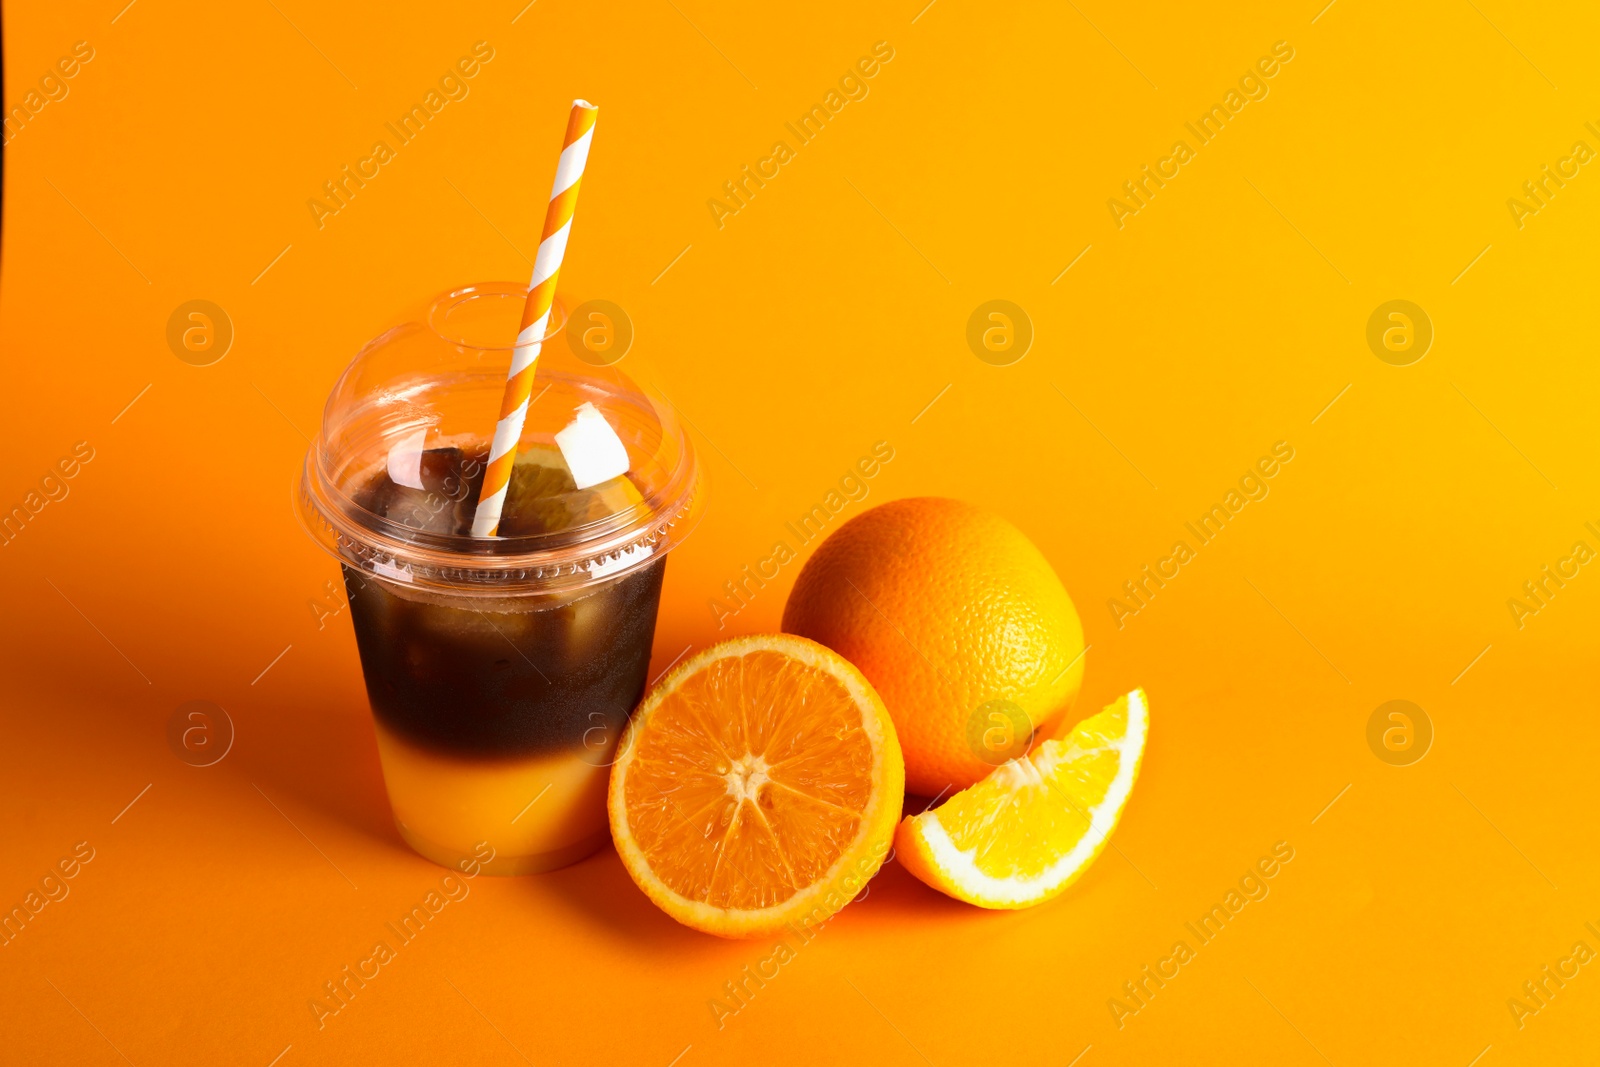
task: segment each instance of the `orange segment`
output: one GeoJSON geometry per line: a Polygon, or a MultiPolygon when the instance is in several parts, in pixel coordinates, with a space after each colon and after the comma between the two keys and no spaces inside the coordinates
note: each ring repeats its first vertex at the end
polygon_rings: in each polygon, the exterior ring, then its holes
{"type": "Polygon", "coordinates": [[[939,808],[905,819],[896,836],[897,856],[914,876],[949,896],[986,908],[1013,909],[1032,906],[1060,894],[1086,870],[1105,846],[1122,813],[1142,763],[1148,729],[1148,704],[1143,690],[1134,690],[1056,739],[1041,742],[1033,752],[1003,764],[978,783],[954,795],[939,808]]]}
{"type": "Polygon", "coordinates": [[[610,783],[609,809],[614,840],[624,864],[645,893],[678,921],[720,936],[757,936],[793,922],[819,924],[853,898],[881,864],[892,838],[905,787],[902,757],[887,711],[864,677],[843,658],[814,642],[785,634],[736,638],[705,650],[673,670],[642,702],[623,738],[610,783]]]}

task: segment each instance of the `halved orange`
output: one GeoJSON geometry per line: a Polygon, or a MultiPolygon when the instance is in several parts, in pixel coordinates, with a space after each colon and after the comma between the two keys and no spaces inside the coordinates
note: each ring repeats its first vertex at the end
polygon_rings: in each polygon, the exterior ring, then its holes
{"type": "Polygon", "coordinates": [[[905,791],[903,757],[885,706],[860,672],[836,653],[812,641],[790,635],[757,635],[732,639],[706,649],[675,668],[642,701],[622,738],[610,781],[609,812],[615,846],[627,870],[644,892],[669,915],[688,926],[724,937],[756,937],[786,927],[817,927],[854,898],[882,864],[890,846],[905,791]]]}

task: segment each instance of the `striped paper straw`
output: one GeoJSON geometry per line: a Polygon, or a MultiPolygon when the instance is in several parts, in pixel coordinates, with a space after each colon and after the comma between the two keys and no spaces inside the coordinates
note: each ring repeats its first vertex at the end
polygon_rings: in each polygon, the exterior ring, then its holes
{"type": "Polygon", "coordinates": [[[545,335],[597,114],[597,107],[581,99],[574,101],[552,190],[521,325],[508,375],[502,404],[471,533],[478,537],[496,536],[531,395],[537,361],[545,335]]]}

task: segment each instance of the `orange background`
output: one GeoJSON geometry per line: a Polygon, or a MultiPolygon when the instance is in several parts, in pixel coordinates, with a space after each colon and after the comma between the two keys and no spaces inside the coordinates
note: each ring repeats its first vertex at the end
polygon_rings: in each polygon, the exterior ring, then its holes
{"type": "MultiPolygon", "coordinates": [[[[830,3],[786,12],[705,0],[656,0],[602,9],[561,0],[342,9],[295,0],[213,5],[8,4],[5,96],[9,109],[80,39],[96,54],[7,147],[0,327],[8,378],[0,505],[9,510],[80,440],[96,455],[0,554],[5,593],[2,905],[13,906],[80,840],[96,855],[0,956],[6,1063],[588,1062],[1137,1063],[1578,1063],[1600,1021],[1600,976],[1586,967],[1520,1029],[1506,1003],[1600,925],[1594,721],[1600,577],[1589,564],[1519,629],[1506,602],[1581,539],[1598,548],[1594,270],[1600,181],[1586,166],[1520,228],[1505,203],[1600,121],[1593,8],[1506,0],[1203,5],[830,3]],[[896,449],[862,505],[920,493],[961,496],[1001,511],[1041,545],[1081,609],[1089,650],[1083,712],[1140,683],[1152,696],[1153,734],[1142,777],[1111,849],[1067,896],[1031,912],[985,913],[935,895],[893,864],[719,1031],[707,1003],[771,946],[716,941],[675,925],[638,893],[611,851],[547,876],[478,881],[320,1032],[306,1004],[444,873],[403,848],[390,822],[348,620],[314,615],[335,568],[295,525],[289,495],[324,396],[345,361],[407,304],[471,279],[526,277],[569,100],[581,94],[603,108],[562,287],[627,308],[638,337],[622,368],[661,387],[691,420],[715,494],[706,521],[669,568],[654,668],[718,637],[707,601],[881,439],[896,449]],[[1106,604],[1280,439],[1296,456],[1220,536],[1119,630],[1106,604]],[[305,204],[482,39],[496,51],[469,87],[321,230],[305,204]],[[1106,1006],[1280,840],[1296,850],[1270,889],[1119,1030],[1106,1006]],[[1282,39],[1295,58],[1120,231],[1106,205],[1282,39]],[[895,57],[720,230],[706,205],[881,41],[895,57]],[[188,767],[166,746],[167,719],[194,698],[224,706],[238,738],[215,767],[188,767]],[[215,366],[182,363],[164,340],[172,309],[200,297],[226,309],[237,339],[215,366]],[[998,297],[1025,308],[1037,337],[1020,363],[988,366],[964,341],[972,309],[998,297]],[[1366,346],[1368,315],[1396,297],[1424,307],[1437,336],[1420,363],[1391,367],[1366,346]],[[1368,715],[1396,697],[1424,708],[1437,737],[1420,763],[1386,766],[1366,745],[1368,715]]],[[[776,629],[794,563],[722,632],[776,629]]]]}

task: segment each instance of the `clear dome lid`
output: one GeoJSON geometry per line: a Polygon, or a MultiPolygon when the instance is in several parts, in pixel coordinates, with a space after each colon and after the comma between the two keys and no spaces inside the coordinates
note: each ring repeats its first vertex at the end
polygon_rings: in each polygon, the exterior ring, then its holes
{"type": "Polygon", "coordinates": [[[297,500],[300,519],[315,540],[344,564],[413,587],[463,596],[574,592],[645,565],[681,542],[704,511],[701,473],[689,441],[666,399],[567,343],[567,310],[559,299],[551,313],[497,537],[473,537],[470,532],[528,287],[514,283],[484,283],[448,292],[363,347],[341,376],[328,399],[318,436],[308,451],[297,500]]]}

